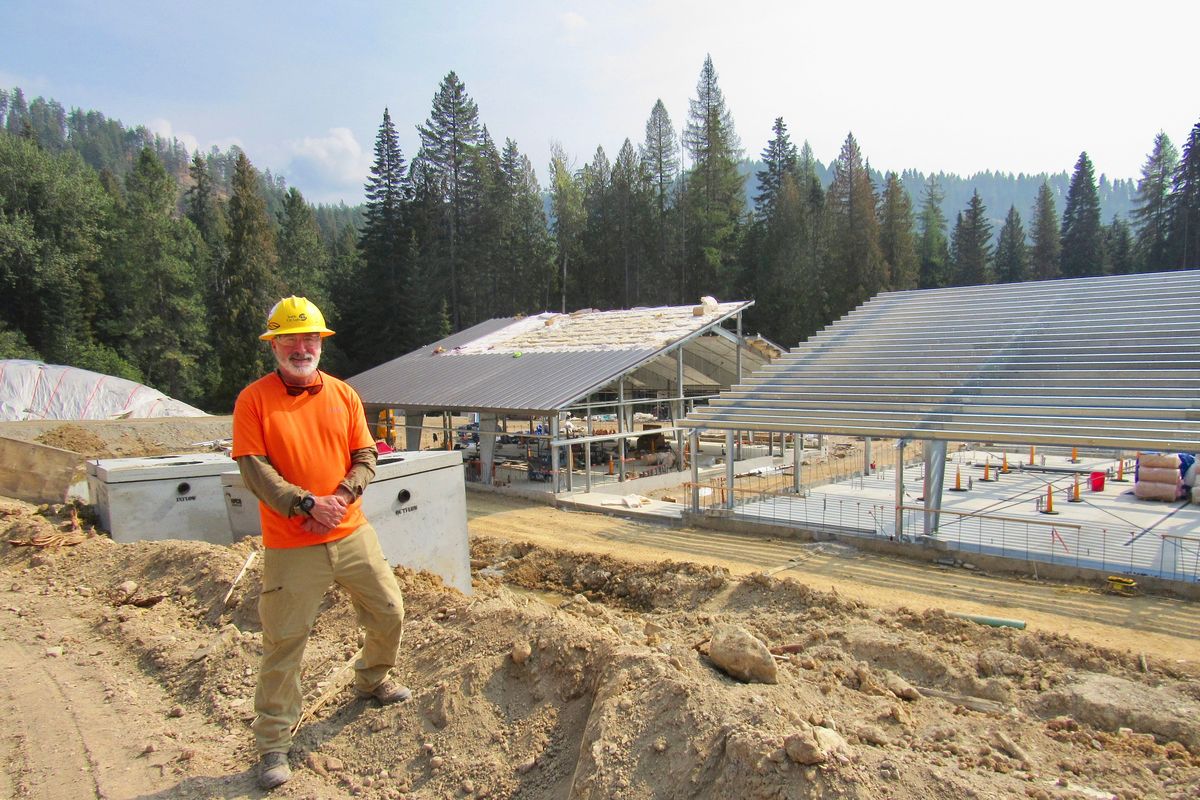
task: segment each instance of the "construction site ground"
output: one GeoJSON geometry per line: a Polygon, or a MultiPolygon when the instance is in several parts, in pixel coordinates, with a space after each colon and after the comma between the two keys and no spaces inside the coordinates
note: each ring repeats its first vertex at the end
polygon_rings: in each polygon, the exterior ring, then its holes
{"type": "MultiPolygon", "coordinates": [[[[846,545],[679,528],[550,507],[486,492],[467,493],[475,590],[468,596],[442,586],[435,576],[398,569],[408,610],[398,675],[414,689],[413,701],[384,709],[351,696],[347,666],[359,645],[353,610],[341,590],[331,590],[306,653],[303,683],[310,709],[290,754],[295,777],[271,795],[298,798],[955,798],[1189,798],[1200,796],[1200,619],[1196,603],[1163,596],[1115,597],[1095,586],[1055,584],[863,554],[846,545]],[[717,665],[714,642],[737,627],[774,649],[775,682],[737,680],[717,665]],[[1026,630],[977,625],[952,614],[970,613],[1024,620],[1026,630]]],[[[0,796],[24,798],[236,798],[265,796],[255,785],[250,731],[254,678],[261,641],[256,611],[259,558],[234,582],[260,541],[248,538],[229,548],[192,540],[117,544],[90,531],[88,510],[0,500],[0,709],[7,723],[0,741],[0,796]]],[[[93,456],[179,451],[220,435],[218,420],[151,425],[75,424],[1,431],[93,456]]]]}

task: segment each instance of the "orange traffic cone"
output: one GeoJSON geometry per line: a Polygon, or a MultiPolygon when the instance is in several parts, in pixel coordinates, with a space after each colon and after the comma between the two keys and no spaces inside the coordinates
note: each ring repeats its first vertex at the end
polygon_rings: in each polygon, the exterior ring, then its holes
{"type": "Polygon", "coordinates": [[[1041,509],[1041,513],[1046,514],[1058,514],[1059,512],[1055,511],[1053,507],[1053,488],[1052,484],[1047,484],[1047,494],[1045,506],[1041,509]]]}
{"type": "Polygon", "coordinates": [[[1114,480],[1116,482],[1127,482],[1127,480],[1124,476],[1124,457],[1118,459],[1117,466],[1116,476],[1114,480]]]}
{"type": "Polygon", "coordinates": [[[1077,447],[1073,447],[1071,456],[1070,463],[1079,463],[1078,453],[1077,451],[1077,447]]]}
{"type": "Polygon", "coordinates": [[[983,475],[980,481],[987,482],[991,482],[994,480],[991,476],[990,471],[990,463],[985,463],[983,475]]]}
{"type": "Polygon", "coordinates": [[[1077,472],[1074,477],[1074,483],[1073,488],[1068,498],[1068,502],[1079,503],[1077,502],[1082,502],[1080,495],[1079,477],[1077,472]]]}
{"type": "Polygon", "coordinates": [[[949,491],[960,492],[967,491],[962,487],[961,474],[961,467],[957,467],[956,474],[955,486],[949,491]]]}
{"type": "Polygon", "coordinates": [[[1029,455],[1029,465],[1033,465],[1034,463],[1036,450],[1035,446],[1031,445],[1029,455]]]}
{"type": "Polygon", "coordinates": [[[1000,471],[1001,474],[1009,474],[1010,471],[1007,460],[1007,452],[1005,451],[1003,455],[1002,465],[1000,471]]]}

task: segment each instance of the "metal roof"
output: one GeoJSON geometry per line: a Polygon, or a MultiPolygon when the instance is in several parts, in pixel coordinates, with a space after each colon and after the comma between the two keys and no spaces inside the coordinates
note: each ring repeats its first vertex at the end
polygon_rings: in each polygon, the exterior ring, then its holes
{"type": "MultiPolygon", "coordinates": [[[[419,410],[458,409],[513,414],[544,414],[561,410],[610,385],[624,375],[633,375],[633,389],[664,371],[652,363],[685,343],[685,384],[712,386],[731,385],[730,371],[737,345],[720,326],[753,302],[717,303],[711,300],[698,306],[643,308],[615,311],[586,310],[569,314],[545,314],[490,320],[366,371],[348,380],[367,405],[419,410]]],[[[763,359],[747,348],[742,355],[756,366],[763,359]]]]}
{"type": "Polygon", "coordinates": [[[697,407],[681,425],[703,429],[788,431],[951,441],[1072,445],[1134,450],[1200,451],[1200,271],[1173,272],[882,293],[761,369],[705,407],[697,407]]]}

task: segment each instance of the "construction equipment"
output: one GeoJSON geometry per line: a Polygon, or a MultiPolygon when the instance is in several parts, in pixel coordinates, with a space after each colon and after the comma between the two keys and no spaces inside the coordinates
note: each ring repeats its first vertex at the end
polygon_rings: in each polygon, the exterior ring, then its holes
{"type": "Polygon", "coordinates": [[[1135,581],[1131,578],[1110,575],[1106,580],[1105,593],[1128,597],[1137,596],[1140,592],[1135,581]]]}

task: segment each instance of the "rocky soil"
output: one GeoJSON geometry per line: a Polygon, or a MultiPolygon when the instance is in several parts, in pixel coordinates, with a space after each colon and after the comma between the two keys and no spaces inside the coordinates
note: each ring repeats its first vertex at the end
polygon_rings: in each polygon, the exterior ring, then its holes
{"type": "MultiPolygon", "coordinates": [[[[352,607],[340,589],[330,591],[306,654],[304,679],[309,711],[290,754],[295,778],[272,795],[299,798],[898,798],[1192,798],[1200,796],[1200,678],[1195,664],[1108,649],[1058,633],[983,627],[934,608],[884,609],[766,573],[737,575],[715,564],[627,561],[609,554],[560,549],[482,533],[472,520],[473,595],[462,595],[428,574],[398,570],[408,612],[399,677],[414,689],[413,701],[386,709],[351,696],[347,666],[359,644],[352,607]]],[[[0,796],[43,798],[256,798],[249,719],[261,636],[256,610],[259,582],[258,539],[223,547],[189,540],[117,544],[94,530],[88,508],[34,506],[0,500],[0,701],[7,727],[0,743],[0,796]]]]}

